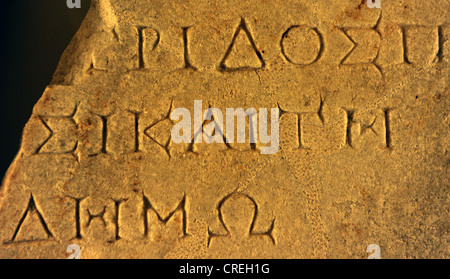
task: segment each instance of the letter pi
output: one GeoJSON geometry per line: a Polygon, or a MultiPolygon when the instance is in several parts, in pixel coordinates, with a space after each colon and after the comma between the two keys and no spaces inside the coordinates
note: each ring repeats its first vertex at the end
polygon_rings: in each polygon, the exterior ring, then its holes
{"type": "Polygon", "coordinates": [[[372,9],[375,8],[381,8],[381,0],[367,0],[367,6],[372,9]]]}
{"type": "Polygon", "coordinates": [[[71,9],[76,8],[81,8],[81,0],[67,0],[67,7],[71,9]]]}

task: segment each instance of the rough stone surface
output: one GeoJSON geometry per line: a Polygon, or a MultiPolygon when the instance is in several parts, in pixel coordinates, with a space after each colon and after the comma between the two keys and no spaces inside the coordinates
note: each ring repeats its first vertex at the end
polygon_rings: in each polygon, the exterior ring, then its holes
{"type": "Polygon", "coordinates": [[[86,18],[64,54],[52,81],[35,107],[31,118],[24,129],[20,151],[6,174],[0,190],[0,258],[68,258],[66,248],[71,244],[80,245],[82,258],[368,258],[366,248],[371,244],[380,245],[382,258],[449,258],[449,88],[449,0],[382,1],[382,9],[369,9],[363,0],[316,1],[294,0],[215,1],[209,0],[94,0],[86,18]],[[260,155],[261,144],[175,144],[170,137],[173,124],[169,116],[175,108],[188,108],[192,114],[194,100],[203,100],[203,108],[280,108],[280,151],[271,155],[260,155]]]}

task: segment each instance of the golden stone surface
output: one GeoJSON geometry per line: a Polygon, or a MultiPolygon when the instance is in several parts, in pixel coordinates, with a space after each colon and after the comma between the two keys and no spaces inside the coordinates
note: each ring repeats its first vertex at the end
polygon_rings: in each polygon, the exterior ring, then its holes
{"type": "Polygon", "coordinates": [[[373,243],[381,247],[381,258],[449,258],[449,106],[449,0],[382,1],[381,9],[367,7],[366,1],[354,0],[254,0],[250,1],[182,0],[95,0],[81,27],[63,55],[52,82],[34,108],[32,116],[24,129],[20,151],[8,171],[0,189],[0,258],[67,258],[69,244],[80,245],[82,258],[368,258],[366,248],[373,243]],[[260,155],[261,143],[215,143],[175,144],[170,136],[173,122],[170,117],[175,108],[187,108],[193,114],[194,100],[202,100],[204,108],[280,108],[280,150],[272,155],[260,155]]]}

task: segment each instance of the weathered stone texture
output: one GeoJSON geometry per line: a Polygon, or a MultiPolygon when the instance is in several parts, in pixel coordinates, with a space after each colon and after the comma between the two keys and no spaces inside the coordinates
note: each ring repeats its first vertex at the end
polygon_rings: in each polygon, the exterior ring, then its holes
{"type": "Polygon", "coordinates": [[[95,0],[80,29],[65,52],[52,81],[35,107],[31,118],[24,129],[20,151],[8,171],[0,189],[0,258],[67,258],[66,246],[73,243],[80,246],[84,258],[367,258],[366,246],[373,244],[380,245],[382,258],[449,258],[449,91],[450,29],[449,20],[450,0],[382,1],[382,9],[371,9],[362,1],[255,0],[251,1],[173,0],[95,0]],[[280,151],[271,155],[260,155],[261,143],[251,144],[175,144],[170,136],[174,121],[169,118],[175,108],[186,108],[193,112],[194,100],[203,100],[203,108],[280,108],[280,151]]]}

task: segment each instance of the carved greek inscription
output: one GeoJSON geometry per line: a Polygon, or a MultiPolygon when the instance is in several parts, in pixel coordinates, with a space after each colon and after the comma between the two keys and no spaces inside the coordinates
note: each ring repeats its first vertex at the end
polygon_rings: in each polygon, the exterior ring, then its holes
{"type": "Polygon", "coordinates": [[[75,204],[74,211],[74,218],[75,234],[74,239],[83,239],[87,233],[90,236],[95,235],[96,237],[103,238],[106,234],[108,242],[116,241],[121,239],[119,230],[120,228],[119,219],[121,203],[126,200],[115,200],[109,199],[101,201],[93,199],[89,197],[79,198],[68,196],[69,199],[73,200],[75,204]]]}
{"type": "Polygon", "coordinates": [[[336,150],[341,149],[346,147],[358,149],[367,148],[374,148],[382,150],[383,148],[392,149],[392,139],[391,135],[392,131],[390,116],[392,109],[388,108],[371,110],[359,110],[356,108],[339,108],[326,105],[326,99],[321,97],[316,111],[302,112],[293,112],[284,110],[282,105],[279,104],[280,114],[280,133],[285,139],[282,140],[284,147],[289,149],[310,150],[331,149],[336,150]]]}
{"type": "Polygon", "coordinates": [[[337,1],[287,1],[233,4],[211,1],[150,1],[98,0],[93,2],[91,11],[64,55],[51,83],[33,110],[33,114],[25,129],[19,152],[7,173],[0,192],[1,234],[0,257],[66,256],[63,251],[69,244],[79,243],[85,257],[213,257],[249,256],[254,257],[361,257],[368,244],[381,242],[390,255],[404,255],[405,248],[413,246],[420,252],[406,255],[413,257],[423,251],[430,257],[445,250],[442,239],[446,224],[440,220],[443,173],[448,165],[445,133],[448,122],[446,111],[448,45],[447,18],[440,5],[423,1],[401,1],[376,10],[374,0],[337,1]],[[267,156],[254,154],[274,142],[277,152],[267,156]],[[203,99],[208,108],[195,111],[198,99],[203,99]],[[189,117],[174,112],[179,108],[189,112],[189,117]],[[230,110],[234,110],[232,122],[225,121],[230,110]],[[425,222],[433,227],[425,232],[425,222]],[[430,238],[436,248],[430,251],[430,238]],[[273,114],[266,113],[278,105],[273,114]]]}
{"type": "Polygon", "coordinates": [[[444,45],[445,41],[444,34],[444,26],[420,26],[408,25],[406,26],[401,26],[404,58],[404,63],[409,64],[416,64],[425,65],[433,63],[444,62],[444,45]]]}
{"type": "Polygon", "coordinates": [[[87,211],[89,218],[86,226],[89,227],[92,221],[93,220],[97,218],[102,221],[103,224],[106,228],[106,222],[104,218],[104,216],[106,211],[106,207],[104,207],[102,211],[100,213],[93,215],[89,209],[87,209],[87,211]]]}
{"type": "Polygon", "coordinates": [[[361,126],[361,135],[363,135],[367,132],[371,132],[376,135],[378,135],[378,134],[374,129],[374,127],[373,127],[377,119],[376,116],[370,124],[366,124],[362,123],[361,126]]]}
{"type": "Polygon", "coordinates": [[[355,122],[354,121],[354,110],[352,110],[344,109],[344,110],[346,114],[346,127],[345,142],[344,146],[346,146],[353,147],[352,128],[355,122]]]}
{"type": "Polygon", "coordinates": [[[181,212],[182,216],[182,236],[184,237],[188,236],[187,227],[187,223],[186,200],[185,195],[176,208],[171,212],[164,218],[160,214],[154,207],[151,203],[149,199],[143,194],[143,202],[142,215],[144,231],[144,236],[149,236],[149,219],[148,215],[149,211],[151,211],[156,214],[158,221],[166,225],[173,217],[176,212],[181,212]]]}
{"type": "Polygon", "coordinates": [[[74,117],[78,109],[78,105],[76,105],[73,112],[69,115],[65,116],[55,116],[37,115],[43,125],[50,133],[47,139],[37,147],[35,154],[73,154],[78,146],[78,140],[74,138],[69,136],[69,135],[73,134],[76,129],[76,123],[74,117]]]}
{"type": "Polygon", "coordinates": [[[302,114],[297,114],[297,130],[298,136],[299,148],[302,149],[308,149],[310,148],[306,148],[303,142],[302,135],[302,114]]]}
{"type": "Polygon", "coordinates": [[[144,135],[146,136],[158,146],[164,150],[170,159],[171,158],[170,147],[172,141],[170,132],[170,128],[166,134],[168,136],[162,138],[157,135],[160,135],[159,129],[163,126],[164,126],[168,125],[173,126],[174,124],[171,119],[170,116],[173,110],[173,102],[172,102],[168,111],[166,115],[149,126],[147,126],[144,130],[144,135]]]}
{"type": "Polygon", "coordinates": [[[317,114],[319,118],[323,125],[324,123],[325,125],[325,119],[323,110],[324,108],[325,103],[325,99],[321,96],[320,97],[320,102],[319,107],[317,111],[317,114]]]}
{"type": "Polygon", "coordinates": [[[277,244],[273,235],[273,231],[275,224],[275,218],[271,223],[266,231],[260,232],[255,232],[255,226],[258,216],[258,206],[255,200],[248,195],[241,193],[232,193],[221,200],[217,206],[218,218],[221,224],[225,230],[227,234],[218,234],[208,229],[208,247],[210,246],[212,239],[219,237],[236,237],[234,238],[248,237],[263,236],[269,238],[273,245],[277,244]],[[224,206],[229,202],[230,202],[236,207],[230,208],[229,211],[224,210],[224,206]],[[236,206],[243,208],[242,212],[236,206]],[[240,217],[244,218],[248,218],[247,220],[243,219],[239,219],[240,217]],[[228,218],[231,223],[226,223],[228,218]],[[245,206],[251,207],[245,210],[245,206]],[[243,213],[241,217],[239,213],[243,213]],[[233,212],[233,214],[229,213],[233,212]]]}
{"type": "Polygon", "coordinates": [[[139,56],[138,69],[143,69],[145,68],[144,53],[144,44],[143,27],[137,27],[139,39],[138,46],[138,54],[139,56]]]}
{"type": "Polygon", "coordinates": [[[75,223],[75,227],[76,233],[75,237],[76,239],[80,239],[82,238],[81,231],[80,212],[80,204],[84,199],[85,198],[80,198],[68,197],[75,201],[75,223]]]}
{"type": "Polygon", "coordinates": [[[25,211],[20,219],[18,224],[10,240],[4,243],[7,244],[25,242],[39,241],[46,240],[53,238],[53,234],[51,233],[47,224],[41,212],[37,209],[36,205],[35,200],[31,193],[27,207],[25,211]],[[31,226],[33,230],[23,228],[27,226],[31,226]],[[40,234],[37,236],[34,234],[36,233],[40,234]],[[34,222],[36,224],[31,224],[34,222]]]}
{"type": "Polygon", "coordinates": [[[119,218],[120,214],[120,207],[124,200],[114,200],[115,210],[115,216],[114,220],[115,228],[115,238],[116,240],[120,240],[121,239],[120,234],[119,218]]]}
{"type": "Polygon", "coordinates": [[[102,127],[102,136],[101,149],[99,153],[89,154],[90,157],[96,156],[102,154],[108,154],[107,148],[108,138],[108,118],[112,115],[102,115],[94,114],[101,119],[102,127]]]}
{"type": "Polygon", "coordinates": [[[289,63],[300,66],[308,66],[317,62],[322,56],[324,48],[324,43],[322,35],[317,28],[312,28],[298,25],[294,25],[287,30],[282,36],[280,44],[282,54],[289,63]]]}
{"type": "Polygon", "coordinates": [[[203,137],[203,130],[204,126],[209,122],[206,120],[205,120],[200,127],[196,127],[196,125],[194,125],[194,132],[193,137],[188,147],[187,152],[190,153],[198,155],[198,151],[196,148],[195,144],[202,141],[200,140],[202,139],[198,139],[203,137]]]}
{"type": "MultiPolygon", "coordinates": [[[[87,71],[89,74],[93,74],[93,73],[98,71],[101,72],[107,72],[108,70],[109,69],[103,68],[101,68],[96,65],[101,63],[97,63],[97,60],[95,56],[94,55],[91,59],[91,62],[87,71]]],[[[105,61],[104,65],[105,64],[109,64],[109,59],[106,55],[106,57],[104,57],[105,61]]]]}
{"type": "MultiPolygon", "coordinates": [[[[159,44],[161,39],[161,35],[158,30],[151,27],[145,26],[136,26],[138,40],[137,43],[137,57],[138,55],[137,68],[133,70],[143,71],[148,69],[147,60],[147,53],[154,50],[159,44]]],[[[118,39],[117,35],[116,36],[118,39]]]]}
{"type": "Polygon", "coordinates": [[[388,108],[387,108],[383,110],[385,123],[385,144],[387,148],[391,149],[392,147],[391,129],[390,118],[390,114],[391,110],[388,108]]]}
{"type": "Polygon", "coordinates": [[[190,27],[184,27],[183,30],[183,34],[184,52],[184,68],[187,69],[197,70],[197,68],[192,65],[189,58],[189,44],[188,35],[188,31],[190,27]]]}
{"type": "Polygon", "coordinates": [[[406,32],[406,27],[401,27],[402,34],[403,50],[403,57],[404,63],[408,64],[412,64],[411,63],[409,60],[407,53],[408,52],[407,48],[408,48],[406,32]]]}
{"type": "Polygon", "coordinates": [[[302,122],[303,114],[301,113],[292,113],[284,111],[282,111],[282,113],[280,115],[280,120],[282,116],[286,114],[290,114],[295,115],[296,123],[296,129],[295,129],[297,133],[297,142],[298,146],[296,148],[300,149],[304,149],[307,150],[311,148],[306,147],[303,138],[303,133],[302,122]]]}
{"type": "Polygon", "coordinates": [[[140,142],[139,123],[140,117],[142,113],[143,112],[138,112],[130,111],[134,116],[134,153],[137,153],[141,151],[140,148],[140,142]]]}
{"type": "MultiPolygon", "coordinates": [[[[194,133],[186,152],[198,155],[200,152],[196,145],[203,142],[204,136],[206,142],[215,142],[220,144],[224,144],[226,149],[233,149],[228,140],[223,130],[223,120],[216,121],[216,120],[213,114],[209,114],[207,118],[202,121],[203,117],[204,116],[199,113],[202,109],[194,110],[194,119],[197,119],[194,122],[194,133]]],[[[203,102],[195,100],[194,107],[201,107],[203,102]]],[[[209,104],[208,111],[209,111],[213,108],[209,104]]]]}
{"type": "Polygon", "coordinates": [[[391,109],[387,108],[382,110],[378,110],[372,113],[361,113],[360,111],[352,109],[343,109],[346,116],[346,129],[343,147],[347,146],[352,148],[360,146],[362,144],[362,140],[371,138],[371,145],[377,145],[391,150],[392,146],[391,130],[390,117],[391,109]]]}
{"type": "Polygon", "coordinates": [[[437,56],[438,60],[438,62],[444,62],[444,44],[446,41],[444,33],[444,26],[438,26],[438,37],[439,43],[438,41],[439,48],[437,56]]]}
{"type": "MultiPolygon", "coordinates": [[[[122,239],[122,229],[128,235],[128,239],[141,239],[150,235],[151,231],[155,229],[153,221],[162,225],[167,226],[171,220],[176,221],[174,224],[178,223],[178,216],[175,214],[181,214],[181,230],[179,234],[183,237],[189,236],[188,229],[186,203],[186,197],[184,196],[175,208],[164,216],[152,203],[150,198],[144,194],[137,196],[130,204],[131,199],[104,199],[89,197],[78,198],[69,196],[66,197],[73,201],[73,218],[74,234],[72,239],[83,239],[93,237],[111,243],[122,239]],[[123,214],[129,214],[130,207],[139,210],[135,212],[138,217],[132,221],[123,218],[123,214]]],[[[17,233],[24,222],[25,217],[22,217],[12,239],[15,241],[17,233]]],[[[52,236],[42,217],[43,226],[52,238],[52,236]]],[[[36,210],[33,203],[27,210],[36,210]]]]}
{"type": "Polygon", "coordinates": [[[294,131],[298,132],[297,133],[297,149],[310,150],[311,150],[311,148],[306,146],[304,139],[304,134],[303,121],[306,115],[316,114],[321,123],[321,125],[325,125],[325,118],[323,110],[324,110],[325,102],[325,100],[321,95],[318,109],[315,113],[303,112],[289,112],[285,110],[278,103],[278,107],[280,110],[280,114],[279,118],[281,119],[282,116],[288,114],[293,115],[295,116],[295,120],[296,122],[294,131]]]}
{"type": "MultiPolygon", "coordinates": [[[[119,218],[120,212],[120,207],[122,203],[125,200],[113,200],[114,204],[114,216],[112,220],[114,227],[114,238],[116,241],[121,239],[120,234],[119,218]]],[[[98,219],[102,222],[104,227],[106,228],[107,226],[107,222],[105,218],[106,208],[106,206],[104,206],[102,211],[101,211],[97,213],[93,214],[90,209],[87,209],[88,219],[86,226],[87,229],[91,224],[91,223],[94,219],[98,219]]],[[[78,225],[80,221],[78,219],[77,223],[78,225]]],[[[79,232],[77,230],[77,237],[79,232]]],[[[81,238],[81,234],[80,233],[79,238],[81,238]]]]}
{"type": "MultiPolygon", "coordinates": [[[[186,146],[173,149],[177,145],[172,140],[171,133],[176,121],[171,120],[171,115],[174,110],[174,105],[172,101],[167,111],[162,116],[149,119],[144,111],[137,111],[127,110],[113,114],[103,115],[92,113],[83,122],[97,123],[94,130],[80,131],[84,126],[75,122],[72,115],[57,117],[39,117],[43,127],[49,132],[46,140],[41,143],[34,153],[44,155],[61,154],[71,154],[78,160],[83,157],[75,156],[75,152],[86,152],[88,157],[95,157],[100,155],[148,152],[157,147],[170,159],[174,156],[187,153],[199,154],[206,152],[207,145],[201,143],[218,144],[224,145],[219,149],[242,151],[246,150],[259,151],[260,143],[256,136],[256,123],[257,111],[245,111],[241,109],[227,109],[227,115],[234,115],[234,121],[227,122],[225,131],[225,125],[215,118],[221,115],[212,113],[211,107],[205,111],[206,119],[202,115],[196,116],[194,110],[194,119],[201,119],[194,122],[194,133],[189,131],[190,142],[186,146]],[[89,146],[96,146],[93,148],[78,150],[79,144],[85,145],[85,141],[89,141],[89,146]],[[78,140],[78,136],[86,133],[92,134],[89,138],[82,136],[78,140]],[[235,134],[236,122],[241,133],[235,134]]],[[[326,144],[323,139],[319,140],[321,132],[313,130],[333,129],[328,132],[327,138],[335,138],[332,134],[339,135],[336,124],[332,127],[326,124],[340,122],[341,114],[345,114],[342,126],[344,136],[341,147],[359,147],[363,138],[374,138],[368,142],[375,146],[392,147],[391,126],[390,116],[391,109],[381,109],[371,112],[367,112],[361,111],[356,108],[335,108],[328,105],[326,110],[326,100],[321,97],[317,108],[313,111],[304,112],[300,111],[285,111],[282,105],[278,105],[280,113],[279,119],[288,114],[292,114],[295,122],[290,123],[289,132],[295,134],[295,143],[298,149],[308,150],[321,148],[321,143],[326,144]],[[329,114],[337,109],[341,112],[329,114]],[[383,143],[378,141],[383,138],[383,143]]]]}
{"type": "Polygon", "coordinates": [[[252,69],[251,70],[264,68],[265,62],[260,51],[259,51],[254,39],[246,24],[245,20],[242,17],[240,24],[237,29],[232,39],[231,43],[222,60],[219,65],[219,69],[223,71],[244,70],[252,69]],[[250,58],[247,53],[253,53],[254,55],[250,58]],[[250,48],[253,51],[249,51],[250,48]]]}
{"type": "Polygon", "coordinates": [[[160,33],[155,29],[151,27],[138,26],[136,27],[138,34],[138,68],[135,70],[144,70],[147,68],[146,61],[146,56],[145,56],[147,51],[153,51],[158,45],[160,41],[160,33]]]}
{"type": "Polygon", "coordinates": [[[381,19],[381,14],[375,26],[371,28],[339,28],[345,35],[353,44],[353,48],[346,55],[341,61],[341,65],[355,66],[356,65],[372,65],[382,74],[383,74],[381,66],[376,63],[376,61],[379,55],[381,39],[381,33],[377,30],[381,19]]]}
{"type": "MultiPolygon", "coordinates": [[[[134,66],[126,66],[132,70],[149,71],[155,62],[161,60],[171,65],[163,68],[168,70],[183,69],[199,70],[190,57],[191,48],[190,41],[196,38],[191,38],[191,29],[196,26],[181,27],[180,33],[173,29],[162,34],[153,27],[145,26],[135,26],[132,30],[124,27],[112,28],[113,44],[122,44],[122,47],[128,47],[130,51],[124,59],[132,58],[134,66]],[[174,46],[179,50],[173,51],[165,51],[168,45],[174,46]],[[155,51],[158,46],[162,51],[155,51]],[[133,33],[132,37],[127,33],[133,33]]],[[[444,61],[447,25],[431,26],[402,25],[399,34],[402,46],[398,45],[403,51],[403,61],[407,64],[415,63],[420,64],[444,61]]],[[[293,25],[283,32],[278,42],[280,51],[286,62],[301,67],[313,65],[321,59],[326,48],[326,41],[319,28],[300,25],[293,25]]],[[[263,57],[263,46],[258,46],[255,38],[258,34],[251,31],[248,21],[242,18],[219,64],[212,67],[220,71],[255,70],[264,68],[268,63],[263,57]]],[[[382,13],[373,27],[359,28],[342,26],[338,28],[353,46],[345,55],[339,63],[343,66],[373,66],[383,77],[384,73],[382,66],[386,57],[380,58],[380,48],[383,38],[380,27],[382,13]]],[[[100,50],[93,55],[88,68],[88,72],[106,71],[115,65],[114,58],[109,54],[115,48],[111,45],[110,49],[100,50]]],[[[396,44],[389,44],[385,50],[394,48],[396,44]]]]}

